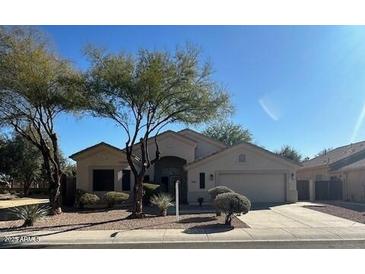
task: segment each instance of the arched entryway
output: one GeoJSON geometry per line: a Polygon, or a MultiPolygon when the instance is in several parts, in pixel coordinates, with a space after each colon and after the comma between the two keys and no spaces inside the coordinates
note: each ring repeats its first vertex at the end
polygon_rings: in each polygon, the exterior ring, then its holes
{"type": "Polygon", "coordinates": [[[169,193],[175,197],[175,183],[177,179],[181,182],[180,187],[180,193],[179,198],[182,203],[187,203],[187,177],[186,172],[184,169],[184,165],[186,164],[186,160],[178,157],[172,156],[167,156],[161,158],[155,165],[155,180],[160,186],[160,191],[164,192],[169,193]]]}

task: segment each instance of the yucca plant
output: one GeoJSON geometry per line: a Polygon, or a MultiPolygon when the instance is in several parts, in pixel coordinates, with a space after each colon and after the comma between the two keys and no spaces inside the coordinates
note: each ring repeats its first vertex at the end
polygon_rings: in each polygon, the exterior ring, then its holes
{"type": "Polygon", "coordinates": [[[10,211],[16,218],[24,220],[24,224],[22,226],[26,227],[29,226],[33,226],[36,220],[40,219],[48,215],[50,210],[49,206],[30,205],[26,205],[26,206],[17,207],[10,209],[10,211]]]}
{"type": "Polygon", "coordinates": [[[174,204],[172,201],[172,197],[168,194],[164,193],[160,193],[160,194],[152,196],[150,200],[151,204],[152,204],[158,207],[160,211],[161,216],[167,216],[167,209],[172,206],[174,206],[174,204]]]}

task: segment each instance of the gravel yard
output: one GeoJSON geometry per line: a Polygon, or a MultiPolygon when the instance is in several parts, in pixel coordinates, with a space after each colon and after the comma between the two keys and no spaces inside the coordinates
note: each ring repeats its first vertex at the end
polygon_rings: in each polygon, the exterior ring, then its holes
{"type": "Polygon", "coordinates": [[[324,203],[320,203],[322,204],[318,206],[304,206],[307,208],[325,213],[339,217],[340,217],[361,223],[365,223],[365,205],[348,203],[344,202],[328,202],[324,203]]]}
{"type": "MultiPolygon", "coordinates": [[[[176,218],[173,214],[165,217],[156,216],[151,214],[146,214],[146,217],[142,219],[128,219],[130,212],[124,209],[116,209],[112,210],[95,210],[75,211],[69,210],[58,216],[49,216],[37,221],[33,227],[21,228],[22,220],[6,221],[0,221],[0,231],[27,230],[119,230],[142,229],[187,229],[197,227],[207,226],[211,227],[224,225],[224,216],[216,217],[214,213],[187,214],[181,215],[181,221],[176,223],[176,218]]],[[[239,228],[249,227],[235,216],[232,221],[232,226],[239,228]]]]}

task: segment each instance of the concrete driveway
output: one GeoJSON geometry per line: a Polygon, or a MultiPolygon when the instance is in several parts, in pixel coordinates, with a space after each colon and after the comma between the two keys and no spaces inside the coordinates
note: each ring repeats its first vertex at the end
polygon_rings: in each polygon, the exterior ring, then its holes
{"type": "Polygon", "coordinates": [[[300,202],[293,204],[288,204],[269,207],[265,209],[253,210],[246,215],[238,216],[241,220],[250,226],[250,228],[242,230],[248,234],[255,240],[292,240],[345,239],[361,239],[365,237],[365,224],[360,223],[302,207],[306,205],[317,205],[317,204],[306,202],[300,202]]]}
{"type": "Polygon", "coordinates": [[[263,209],[253,210],[246,214],[238,217],[252,228],[324,228],[331,227],[335,228],[346,227],[365,227],[365,225],[360,223],[323,213],[303,207],[306,205],[316,205],[320,206],[321,205],[308,202],[299,202],[294,204],[289,204],[274,206],[263,209]]]}

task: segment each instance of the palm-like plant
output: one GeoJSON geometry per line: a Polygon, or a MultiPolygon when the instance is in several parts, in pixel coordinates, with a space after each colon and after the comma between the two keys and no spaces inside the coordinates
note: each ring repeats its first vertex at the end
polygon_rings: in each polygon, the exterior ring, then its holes
{"type": "Polygon", "coordinates": [[[156,206],[160,209],[160,212],[161,216],[166,216],[167,214],[167,209],[172,206],[174,206],[174,204],[172,201],[172,197],[168,194],[164,193],[160,193],[160,194],[152,196],[150,200],[151,204],[155,205],[156,206]]]}
{"type": "Polygon", "coordinates": [[[17,207],[13,208],[9,210],[13,215],[19,219],[20,219],[24,220],[24,224],[22,226],[26,227],[27,226],[33,226],[33,225],[35,221],[44,217],[48,215],[51,209],[47,206],[31,205],[25,205],[27,206],[17,207]]]}

